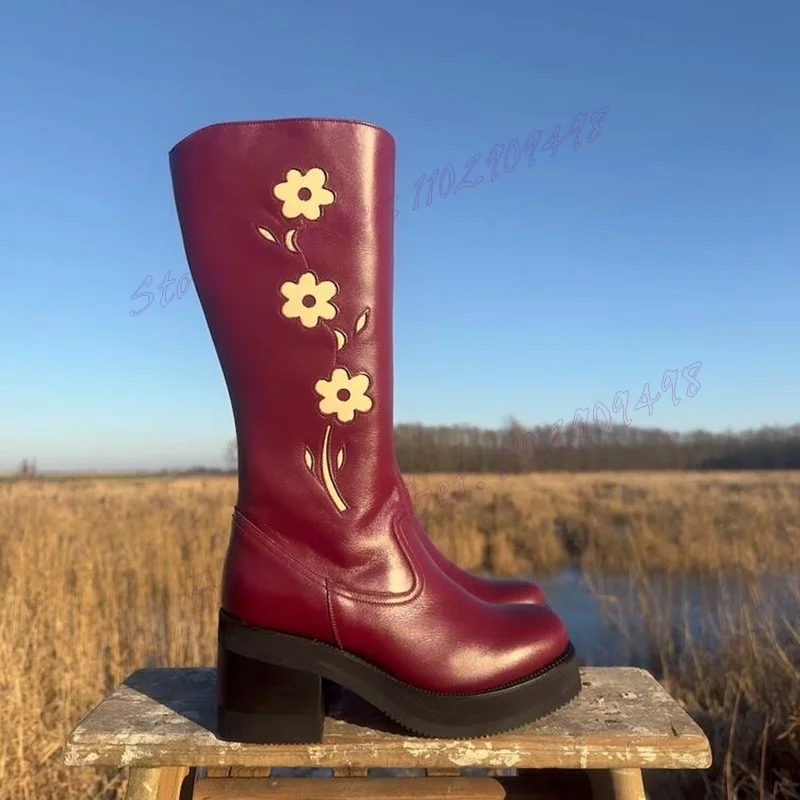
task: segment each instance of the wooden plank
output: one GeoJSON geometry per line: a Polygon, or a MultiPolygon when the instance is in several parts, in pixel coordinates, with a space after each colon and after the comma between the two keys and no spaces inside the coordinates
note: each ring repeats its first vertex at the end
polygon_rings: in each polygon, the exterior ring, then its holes
{"type": "Polygon", "coordinates": [[[195,792],[195,800],[425,800],[440,800],[444,798],[451,800],[563,800],[566,796],[572,800],[591,800],[593,796],[590,782],[584,773],[541,771],[543,773],[496,780],[484,777],[457,777],[423,778],[419,777],[371,778],[365,780],[341,778],[335,780],[322,778],[244,779],[217,778],[198,781],[195,792]]]}
{"type": "Polygon", "coordinates": [[[238,780],[227,778],[207,779],[198,782],[195,792],[195,800],[421,800],[425,798],[447,798],[451,800],[504,800],[505,792],[501,784],[489,778],[340,778],[336,779],[314,778],[260,779],[238,780]]]}
{"type": "Polygon", "coordinates": [[[311,745],[253,745],[220,741],[215,735],[215,669],[147,669],[138,671],[89,714],[70,734],[63,754],[68,765],[123,766],[155,766],[188,764],[211,767],[334,767],[455,768],[476,767],[592,769],[655,768],[700,769],[711,765],[709,741],[695,722],[646,671],[635,668],[583,668],[583,691],[575,701],[544,719],[520,729],[489,738],[461,740],[429,739],[409,735],[358,699],[343,693],[326,718],[323,743],[311,745]]]}
{"type": "MultiPolygon", "coordinates": [[[[236,778],[244,777],[248,778],[257,777],[269,777],[271,771],[269,767],[231,767],[229,773],[229,777],[236,778]]],[[[210,774],[209,777],[213,777],[210,774]]]]}
{"type": "Polygon", "coordinates": [[[333,777],[349,777],[356,778],[368,776],[368,768],[344,767],[338,767],[333,769],[333,777]]]}
{"type": "Polygon", "coordinates": [[[206,778],[204,777],[212,778],[229,777],[233,768],[231,767],[207,767],[205,774],[200,777],[206,778]]]}
{"type": "Polygon", "coordinates": [[[202,777],[216,778],[223,777],[269,777],[271,772],[271,767],[208,767],[202,777]]]}

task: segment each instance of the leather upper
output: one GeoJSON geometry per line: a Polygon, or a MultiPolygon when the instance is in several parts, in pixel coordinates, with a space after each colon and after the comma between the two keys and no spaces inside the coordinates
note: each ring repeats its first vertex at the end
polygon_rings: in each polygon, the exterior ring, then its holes
{"type": "Polygon", "coordinates": [[[403,680],[435,692],[478,691],[522,678],[558,658],[567,647],[567,634],[559,618],[545,606],[502,606],[483,602],[449,577],[432,558],[397,473],[393,440],[392,332],[394,141],[388,132],[369,124],[337,120],[302,119],[213,125],[186,137],[170,153],[175,199],[189,265],[230,394],[236,426],[239,461],[239,493],[223,580],[223,608],[246,623],[330,642],[370,661],[403,680]]]}

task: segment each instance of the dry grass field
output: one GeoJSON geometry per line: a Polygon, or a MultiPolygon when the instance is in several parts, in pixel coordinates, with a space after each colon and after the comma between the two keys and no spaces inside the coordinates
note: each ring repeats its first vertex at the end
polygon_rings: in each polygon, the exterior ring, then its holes
{"type": "MultiPolygon", "coordinates": [[[[716,766],[704,776],[672,776],[668,785],[652,784],[667,797],[800,797],[800,632],[797,618],[770,611],[755,591],[746,605],[711,621],[730,634],[724,652],[710,653],[688,636],[679,643],[648,587],[653,570],[684,576],[687,572],[728,570],[744,575],[784,572],[797,576],[800,565],[800,474],[599,473],[574,475],[546,474],[502,479],[489,476],[420,476],[414,480],[416,491],[433,490],[417,504],[435,541],[463,567],[503,574],[541,574],[573,563],[592,573],[626,572],[636,580],[639,607],[651,636],[652,659],[662,680],[711,735],[716,766]]],[[[1,800],[71,800],[122,796],[126,774],[62,767],[60,749],[70,727],[133,669],[145,666],[213,664],[215,649],[216,583],[226,545],[235,478],[189,478],[42,480],[0,483],[0,796],[1,800]]]]}

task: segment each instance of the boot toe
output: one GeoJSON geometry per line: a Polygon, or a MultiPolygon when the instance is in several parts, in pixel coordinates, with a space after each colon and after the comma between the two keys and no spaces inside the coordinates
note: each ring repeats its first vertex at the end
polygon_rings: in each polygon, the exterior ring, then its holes
{"type": "Polygon", "coordinates": [[[546,605],[546,597],[542,587],[532,581],[510,578],[495,579],[495,602],[506,603],[546,605]]]}
{"type": "Polygon", "coordinates": [[[506,607],[505,624],[497,627],[499,641],[495,651],[495,687],[527,678],[557,662],[569,648],[569,637],[565,624],[553,610],[543,605],[516,605],[506,607]]]}

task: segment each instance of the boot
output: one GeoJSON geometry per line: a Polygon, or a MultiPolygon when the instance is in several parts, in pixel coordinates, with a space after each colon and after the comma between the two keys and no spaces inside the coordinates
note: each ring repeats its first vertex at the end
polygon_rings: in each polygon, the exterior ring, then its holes
{"type": "Polygon", "coordinates": [[[303,119],[211,125],[185,138],[169,153],[174,193],[187,258],[231,398],[238,442],[239,490],[223,572],[218,649],[218,734],[222,739],[263,743],[319,743],[323,732],[323,679],[347,688],[410,731],[426,736],[466,738],[508,731],[554,711],[581,691],[577,662],[563,622],[547,605],[486,603],[444,573],[430,555],[397,470],[393,443],[392,328],[394,142],[385,130],[363,123],[337,120],[303,119]],[[366,225],[363,208],[375,209],[366,225]]]}
{"type": "MultiPolygon", "coordinates": [[[[436,546],[423,529],[422,542],[430,557],[445,574],[475,596],[489,603],[529,603],[542,605],[546,603],[545,593],[537,583],[523,579],[509,578],[483,577],[472,574],[448,559],[436,546]]],[[[413,502],[398,469],[398,475],[407,503],[413,507],[413,502]]]]}

